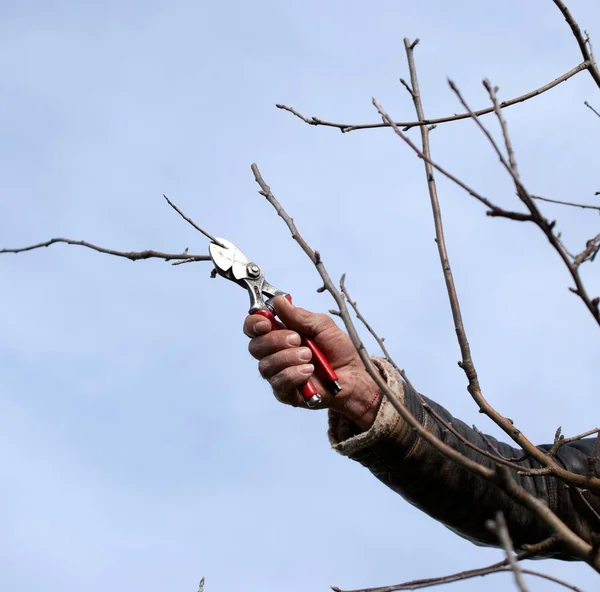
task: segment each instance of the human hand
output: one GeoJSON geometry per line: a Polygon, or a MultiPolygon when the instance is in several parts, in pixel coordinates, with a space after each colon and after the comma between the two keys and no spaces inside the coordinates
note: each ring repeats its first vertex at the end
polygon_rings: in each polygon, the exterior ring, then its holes
{"type": "Polygon", "coordinates": [[[354,420],[361,428],[366,429],[373,423],[379,403],[377,386],[368,374],[350,338],[334,322],[329,316],[315,313],[294,306],[282,297],[277,297],[274,302],[275,313],[285,325],[285,329],[272,329],[270,322],[260,315],[249,315],[244,322],[244,333],[251,338],[249,349],[252,356],[259,360],[258,368],[262,377],[269,381],[278,400],[293,407],[305,406],[304,399],[298,390],[310,377],[322,398],[321,408],[332,408],[354,420]],[[325,384],[314,371],[314,367],[310,362],[312,355],[309,349],[301,346],[300,334],[313,339],[337,374],[342,390],[336,397],[332,396],[325,384]]]}

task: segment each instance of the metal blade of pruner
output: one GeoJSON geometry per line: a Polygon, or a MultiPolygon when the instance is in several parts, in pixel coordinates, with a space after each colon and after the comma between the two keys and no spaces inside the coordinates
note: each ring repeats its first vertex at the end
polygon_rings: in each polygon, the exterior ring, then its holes
{"type": "Polygon", "coordinates": [[[266,281],[262,267],[248,259],[240,249],[230,241],[222,238],[217,238],[209,244],[209,254],[215,266],[217,274],[243,287],[248,291],[250,298],[250,304],[249,315],[261,310],[273,310],[270,302],[276,295],[286,295],[286,293],[276,288],[266,281]]]}

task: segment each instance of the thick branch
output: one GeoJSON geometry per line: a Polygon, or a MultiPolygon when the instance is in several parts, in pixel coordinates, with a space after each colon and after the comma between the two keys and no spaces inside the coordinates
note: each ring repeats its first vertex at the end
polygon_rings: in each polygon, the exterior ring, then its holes
{"type": "Polygon", "coordinates": [[[50,246],[57,243],[63,243],[73,245],[83,246],[101,253],[122,257],[134,261],[155,258],[162,259],[166,261],[180,260],[199,261],[210,261],[209,255],[194,255],[187,252],[187,250],[182,253],[178,254],[165,253],[152,250],[147,250],[136,252],[126,252],[109,249],[92,244],[85,241],[80,241],[64,238],[53,238],[48,241],[20,248],[11,249],[7,248],[0,250],[0,254],[11,253],[20,253],[50,246]]]}
{"type": "MultiPolygon", "coordinates": [[[[357,130],[371,129],[388,127],[391,125],[385,122],[370,124],[343,124],[326,121],[315,117],[306,117],[291,107],[281,104],[277,104],[276,107],[291,113],[309,125],[317,126],[332,127],[340,130],[344,133],[357,130]]],[[[572,77],[573,76],[583,70],[588,69],[589,63],[586,60],[571,70],[547,84],[539,88],[518,97],[502,102],[500,107],[505,108],[523,102],[540,95],[572,77]]],[[[397,122],[396,126],[403,128],[405,132],[412,127],[427,125],[436,125],[441,123],[457,121],[470,118],[470,113],[463,113],[434,119],[425,119],[421,121],[397,122]]],[[[493,108],[487,107],[476,112],[477,115],[485,115],[493,112],[493,108]]]]}

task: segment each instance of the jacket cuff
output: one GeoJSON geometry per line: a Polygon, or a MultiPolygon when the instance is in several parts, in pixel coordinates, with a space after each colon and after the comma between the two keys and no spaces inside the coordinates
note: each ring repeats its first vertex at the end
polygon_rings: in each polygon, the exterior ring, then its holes
{"type": "MultiPolygon", "coordinates": [[[[388,399],[384,396],[377,415],[371,428],[365,432],[361,432],[360,428],[345,416],[335,411],[329,410],[329,423],[328,436],[332,448],[344,456],[353,457],[358,453],[366,451],[375,444],[392,436],[397,439],[400,431],[406,427],[401,418],[388,399]]],[[[373,361],[390,389],[404,402],[404,390],[403,383],[397,372],[387,360],[380,358],[374,358],[373,361]]]]}

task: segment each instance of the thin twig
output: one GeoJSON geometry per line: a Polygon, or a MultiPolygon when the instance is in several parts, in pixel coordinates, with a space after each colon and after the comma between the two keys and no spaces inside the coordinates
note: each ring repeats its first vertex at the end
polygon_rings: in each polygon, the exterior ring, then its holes
{"type": "Polygon", "coordinates": [[[414,387],[403,369],[399,368],[390,355],[384,343],[384,339],[377,334],[361,313],[357,305],[356,301],[352,300],[345,284],[345,280],[346,274],[343,274],[340,281],[340,289],[353,309],[357,317],[377,342],[384,355],[385,359],[390,363],[408,385],[416,391],[414,387]]]}
{"type": "Polygon", "coordinates": [[[179,254],[164,253],[152,250],[147,250],[136,252],[131,251],[129,252],[118,251],[98,246],[85,241],[81,241],[64,238],[53,238],[44,242],[20,248],[7,248],[0,250],[0,254],[9,253],[20,253],[50,246],[57,243],[63,243],[73,245],[83,246],[101,253],[122,257],[134,261],[155,258],[162,259],[166,261],[180,260],[199,261],[210,261],[210,256],[206,255],[193,255],[185,251],[179,254]]]}
{"type": "MultiPolygon", "coordinates": [[[[478,577],[482,577],[499,573],[505,573],[511,571],[507,559],[489,566],[460,572],[444,576],[410,581],[395,585],[354,590],[343,591],[338,587],[332,586],[333,592],[391,592],[422,589],[466,580],[478,577]]],[[[521,568],[521,572],[553,582],[574,592],[583,592],[581,589],[569,583],[554,577],[535,571],[521,568]]],[[[515,558],[518,561],[534,556],[539,551],[548,549],[555,541],[555,539],[547,539],[540,543],[531,547],[537,549],[533,553],[529,550],[518,554],[515,558]]]]}
{"type": "Polygon", "coordinates": [[[521,569],[515,556],[512,542],[505,519],[501,511],[496,514],[496,521],[488,521],[488,525],[496,534],[505,552],[506,558],[514,575],[516,585],[520,592],[529,592],[522,577],[521,569]]]}
{"type": "Polygon", "coordinates": [[[600,525],[600,514],[595,510],[591,504],[586,498],[583,492],[578,488],[572,488],[575,493],[580,500],[583,504],[589,514],[594,520],[596,523],[596,532],[600,525]]]}
{"type": "Polygon", "coordinates": [[[575,258],[573,264],[576,268],[582,264],[587,261],[593,261],[597,254],[600,249],[600,233],[597,236],[593,238],[586,242],[586,248],[579,254],[575,258]]]}
{"type": "Polygon", "coordinates": [[[412,97],[414,97],[414,93],[412,89],[408,83],[402,78],[399,79],[401,83],[405,88],[407,91],[411,96],[412,97]]]}
{"type": "Polygon", "coordinates": [[[503,456],[495,445],[493,444],[488,436],[482,432],[473,424],[472,428],[486,443],[494,452],[498,457],[510,462],[517,463],[525,461],[525,460],[530,457],[526,454],[521,455],[520,457],[514,458],[508,458],[503,456]]]}
{"type": "Polygon", "coordinates": [[[499,207],[455,176],[440,165],[433,161],[407,136],[403,133],[386,112],[377,100],[374,97],[372,100],[373,104],[383,118],[400,138],[414,151],[416,155],[448,178],[489,209],[487,215],[494,217],[502,217],[518,221],[531,221],[531,217],[529,214],[509,211],[499,207]]]}
{"type": "Polygon", "coordinates": [[[600,117],[600,112],[597,111],[588,101],[584,101],[584,104],[591,110],[599,117],[600,117]]]}
{"type": "MultiPolygon", "coordinates": [[[[390,123],[358,124],[343,124],[326,121],[315,117],[306,117],[291,107],[281,104],[277,104],[276,107],[289,112],[309,125],[318,126],[331,127],[339,129],[344,133],[351,131],[389,127],[390,123]]],[[[571,70],[547,84],[535,90],[510,100],[504,101],[500,105],[504,108],[526,101],[543,93],[549,90],[580,72],[588,68],[588,62],[584,61],[571,70]]],[[[414,127],[425,125],[434,125],[467,119],[471,116],[468,112],[434,119],[427,119],[423,121],[397,122],[396,125],[406,131],[414,127]]],[[[493,112],[493,108],[489,107],[476,111],[477,116],[489,114],[493,112]]]]}
{"type": "Polygon", "coordinates": [[[556,204],[564,205],[578,208],[587,209],[591,209],[595,210],[600,211],[600,206],[570,202],[553,199],[548,198],[536,195],[530,194],[530,196],[534,199],[556,204]]]}
{"type": "Polygon", "coordinates": [[[546,453],[550,456],[554,456],[563,446],[573,442],[578,441],[587,437],[600,433],[600,428],[594,428],[582,433],[575,436],[566,438],[560,434],[560,428],[557,429],[557,438],[556,436],[552,448],[546,453]]]}
{"type": "MultiPolygon", "coordinates": [[[[518,471],[520,475],[526,476],[535,475],[534,469],[530,470],[519,465],[515,460],[509,459],[499,454],[496,448],[493,454],[478,446],[463,435],[431,407],[428,403],[422,402],[423,409],[428,413],[441,425],[465,445],[483,456],[492,460],[496,463],[512,468],[518,471]]],[[[482,436],[484,435],[477,431],[482,436]]]]}
{"type": "Polygon", "coordinates": [[[163,196],[167,202],[180,216],[197,230],[213,242],[219,246],[223,248],[228,248],[206,231],[197,225],[192,219],[187,216],[173,203],[170,200],[164,193],[163,196]]]}

